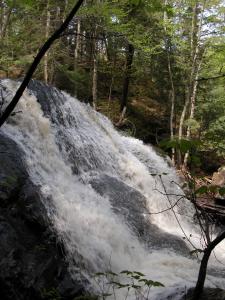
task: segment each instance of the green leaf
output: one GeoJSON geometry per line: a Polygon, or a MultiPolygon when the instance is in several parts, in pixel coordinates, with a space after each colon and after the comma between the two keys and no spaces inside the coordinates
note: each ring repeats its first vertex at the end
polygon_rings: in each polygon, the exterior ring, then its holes
{"type": "Polygon", "coordinates": [[[220,189],[219,187],[219,193],[222,197],[223,196],[225,195],[225,187],[221,187],[220,189]]]}
{"type": "Polygon", "coordinates": [[[212,193],[216,193],[218,190],[218,186],[214,185],[212,185],[208,187],[208,190],[212,193]]]}
{"type": "Polygon", "coordinates": [[[200,195],[204,194],[208,192],[208,187],[206,186],[201,186],[201,187],[197,189],[195,193],[200,195]]]}
{"type": "Polygon", "coordinates": [[[193,189],[195,185],[196,184],[192,181],[189,181],[188,183],[188,187],[191,189],[193,189]]]}
{"type": "Polygon", "coordinates": [[[133,273],[133,272],[126,270],[124,270],[119,273],[121,274],[132,275],[133,273]]]}
{"type": "Polygon", "coordinates": [[[141,278],[140,277],[139,275],[132,275],[131,277],[137,280],[141,278]]]}
{"type": "Polygon", "coordinates": [[[96,277],[101,276],[105,276],[105,273],[99,272],[98,272],[94,274],[96,277]]]}
{"type": "Polygon", "coordinates": [[[140,282],[144,282],[145,283],[149,280],[145,279],[142,278],[142,279],[137,280],[140,282]]]}
{"type": "Polygon", "coordinates": [[[138,285],[133,284],[132,287],[135,289],[140,289],[141,287],[142,286],[138,285]]]}
{"type": "Polygon", "coordinates": [[[153,286],[154,282],[151,280],[147,280],[145,283],[145,285],[149,286],[153,286]]]}
{"type": "Polygon", "coordinates": [[[134,273],[140,276],[146,276],[144,274],[140,272],[135,271],[132,273],[134,273]]]}
{"type": "Polygon", "coordinates": [[[129,0],[130,4],[135,5],[133,6],[138,6],[141,2],[141,0],[129,0]]]}
{"type": "Polygon", "coordinates": [[[191,251],[190,250],[190,255],[191,255],[204,252],[202,249],[195,249],[191,251]]]}
{"type": "Polygon", "coordinates": [[[155,287],[163,287],[165,286],[161,283],[157,281],[155,281],[153,285],[155,287]]]}
{"type": "Polygon", "coordinates": [[[108,271],[107,274],[114,276],[118,276],[119,275],[111,271],[108,271]]]}
{"type": "Polygon", "coordinates": [[[118,289],[125,288],[129,287],[131,285],[127,284],[123,284],[119,282],[113,281],[112,281],[108,284],[112,284],[116,286],[117,286],[118,289]]]}

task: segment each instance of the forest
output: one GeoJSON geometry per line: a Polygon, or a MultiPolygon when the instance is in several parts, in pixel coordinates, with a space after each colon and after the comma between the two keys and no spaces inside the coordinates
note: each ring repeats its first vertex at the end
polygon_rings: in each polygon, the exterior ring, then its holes
{"type": "Polygon", "coordinates": [[[58,300],[93,299],[134,300],[197,299],[224,300],[225,223],[225,0],[44,0],[0,0],[0,238],[3,242],[0,248],[0,284],[3,300],[58,300]],[[16,108],[6,106],[15,101],[16,108]]]}
{"type": "MultiPolygon", "coordinates": [[[[175,139],[191,138],[201,141],[205,159],[210,156],[212,160],[218,155],[219,162],[214,162],[218,168],[224,154],[224,113],[225,109],[224,92],[224,15],[225,11],[223,1],[123,1],[99,1],[85,1],[78,14],[61,37],[45,55],[34,77],[67,91],[82,101],[89,102],[99,111],[106,115],[119,127],[148,143],[158,144],[160,140],[168,138],[175,139]]],[[[74,1],[1,1],[1,48],[0,77],[17,78],[23,77],[39,48],[65,18],[74,1]]],[[[171,154],[178,165],[188,164],[185,159],[171,154]]]]}

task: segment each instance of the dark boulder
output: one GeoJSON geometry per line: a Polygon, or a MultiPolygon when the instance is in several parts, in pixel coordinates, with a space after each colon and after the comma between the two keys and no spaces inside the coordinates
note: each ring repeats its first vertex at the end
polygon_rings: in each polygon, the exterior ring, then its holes
{"type": "Polygon", "coordinates": [[[45,207],[43,204],[39,188],[32,183],[27,172],[22,153],[17,144],[0,132],[0,242],[0,299],[5,300],[19,300],[60,299],[74,299],[74,297],[82,294],[83,288],[80,282],[74,280],[71,276],[68,270],[68,264],[64,256],[62,249],[62,245],[54,232],[45,207]]]}
{"type": "MultiPolygon", "coordinates": [[[[204,289],[203,293],[199,299],[200,300],[225,300],[225,290],[224,290],[217,288],[204,288],[204,289]]],[[[189,289],[187,295],[186,295],[180,300],[192,300],[193,290],[194,289],[189,289]]]]}
{"type": "Polygon", "coordinates": [[[167,233],[162,230],[157,226],[149,221],[149,211],[146,206],[146,198],[138,191],[115,178],[105,174],[104,174],[96,178],[92,179],[90,182],[92,186],[99,194],[109,198],[110,202],[115,213],[121,215],[126,223],[142,242],[144,242],[149,249],[157,249],[166,248],[177,252],[186,256],[190,256],[190,250],[182,239],[172,234],[167,233]]]}

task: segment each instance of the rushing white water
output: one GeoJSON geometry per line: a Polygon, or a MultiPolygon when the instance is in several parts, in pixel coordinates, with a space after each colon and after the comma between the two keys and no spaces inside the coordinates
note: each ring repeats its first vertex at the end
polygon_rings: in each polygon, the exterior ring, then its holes
{"type": "MultiPolygon", "coordinates": [[[[25,153],[30,176],[34,183],[40,186],[44,201],[55,229],[65,245],[72,272],[80,265],[82,274],[88,277],[91,273],[106,271],[110,267],[115,273],[126,269],[143,272],[148,278],[162,282],[167,288],[154,288],[151,293],[151,299],[162,299],[174,288],[194,285],[197,277],[199,265],[196,259],[192,259],[177,248],[182,247],[184,234],[179,225],[178,220],[186,234],[194,244],[200,248],[201,244],[197,226],[193,224],[192,218],[193,212],[190,204],[183,198],[174,169],[159,155],[149,146],[145,146],[141,141],[128,137],[121,136],[113,127],[108,119],[66,94],[52,88],[45,91],[51,94],[42,106],[49,105],[44,114],[33,92],[26,91],[20,101],[17,110],[22,112],[15,115],[3,128],[4,133],[16,141],[25,153]],[[146,224],[155,224],[159,230],[159,236],[154,232],[156,227],[151,227],[147,234],[152,240],[150,246],[145,240],[146,236],[140,236],[136,233],[134,224],[141,217],[146,224]],[[136,192],[136,198],[146,199],[145,207],[138,212],[139,206],[132,209],[132,203],[129,197],[136,192]],[[174,208],[176,215],[170,210],[160,214],[154,214],[170,207],[171,203],[175,203],[180,197],[181,199],[174,208]],[[107,190],[99,192],[93,184],[93,180],[97,180],[99,188],[105,185],[108,177],[107,190]],[[115,197],[121,194],[123,199],[117,199],[117,208],[110,198],[113,192],[115,197]],[[159,177],[151,175],[164,173],[161,183],[159,177]],[[123,194],[130,190],[131,194],[123,194]],[[169,198],[164,193],[171,194],[169,198]]],[[[207,281],[208,286],[224,287],[225,281],[222,277],[209,275],[207,281]]],[[[9,100],[19,84],[5,79],[1,84],[7,88],[9,100]]],[[[225,247],[222,243],[217,250],[217,258],[225,261],[225,247]]],[[[212,257],[212,263],[217,269],[221,267],[212,257]]],[[[38,88],[46,89],[43,84],[38,84],[38,88]]],[[[118,299],[124,299],[121,294],[118,299]]]]}

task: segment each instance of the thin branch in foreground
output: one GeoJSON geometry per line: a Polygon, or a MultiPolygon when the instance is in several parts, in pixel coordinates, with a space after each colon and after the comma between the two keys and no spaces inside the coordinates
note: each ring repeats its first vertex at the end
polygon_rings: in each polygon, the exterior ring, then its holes
{"type": "Polygon", "coordinates": [[[176,213],[173,208],[172,205],[171,201],[168,195],[167,194],[166,188],[161,175],[159,175],[160,181],[164,190],[164,191],[166,195],[166,197],[169,203],[170,203],[171,209],[178,224],[182,232],[187,240],[194,249],[196,249],[195,245],[193,244],[185,232],[176,214],[176,213]]]}
{"type": "Polygon", "coordinates": [[[205,280],[206,276],[208,261],[211,254],[211,253],[218,244],[224,239],[225,239],[225,231],[224,231],[220,234],[205,248],[203,257],[201,263],[199,271],[198,279],[194,290],[192,300],[198,300],[203,291],[204,285],[205,280]]]}
{"type": "Polygon", "coordinates": [[[24,79],[21,84],[13,98],[6,108],[2,114],[0,118],[0,127],[4,124],[13,111],[15,107],[19,101],[24,91],[28,85],[32,77],[40,62],[43,57],[55,40],[57,40],[68,26],[70,22],[79,9],[83,2],[83,0],[78,0],[77,2],[65,20],[62,24],[50,37],[44,44],[41,48],[38,53],[25,76],[24,79]]]}

